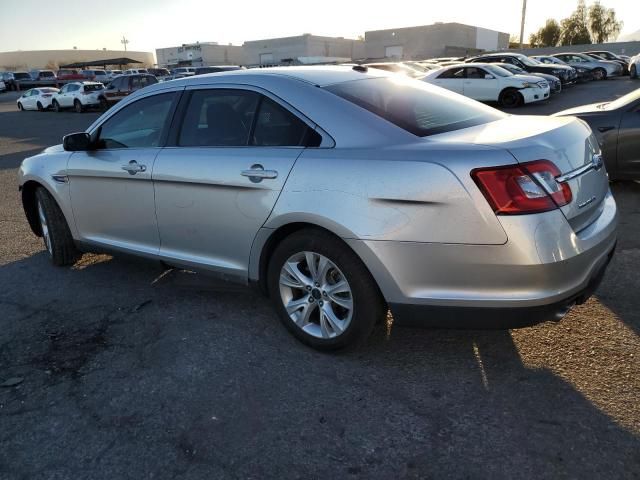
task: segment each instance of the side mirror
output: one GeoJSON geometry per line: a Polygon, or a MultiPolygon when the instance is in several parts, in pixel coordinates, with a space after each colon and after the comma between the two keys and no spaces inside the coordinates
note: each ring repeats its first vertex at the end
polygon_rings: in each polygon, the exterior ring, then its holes
{"type": "Polygon", "coordinates": [[[490,74],[485,74],[484,78],[487,79],[494,79],[494,76],[490,74]]]}
{"type": "Polygon", "coordinates": [[[91,143],[91,139],[89,134],[85,132],[79,132],[66,135],[63,138],[63,147],[65,151],[86,151],[90,149],[91,143]]]}

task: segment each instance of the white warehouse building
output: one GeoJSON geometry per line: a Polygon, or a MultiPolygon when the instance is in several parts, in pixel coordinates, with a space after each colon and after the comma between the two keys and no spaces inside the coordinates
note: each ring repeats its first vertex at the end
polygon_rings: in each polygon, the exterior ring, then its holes
{"type": "Polygon", "coordinates": [[[191,44],[184,44],[180,46],[156,49],[157,66],[172,68],[180,66],[198,66],[221,65],[242,65],[246,64],[243,47],[235,45],[221,45],[216,42],[198,42],[191,44]]]}

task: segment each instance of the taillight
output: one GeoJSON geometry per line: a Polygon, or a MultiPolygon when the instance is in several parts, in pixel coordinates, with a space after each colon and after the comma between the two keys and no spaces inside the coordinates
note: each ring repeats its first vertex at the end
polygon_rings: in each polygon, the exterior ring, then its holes
{"type": "Polygon", "coordinates": [[[555,178],[562,174],[552,162],[545,160],[538,160],[517,165],[483,168],[472,170],[471,175],[496,214],[507,215],[538,213],[552,210],[570,203],[572,199],[572,191],[567,183],[558,183],[555,178]]]}

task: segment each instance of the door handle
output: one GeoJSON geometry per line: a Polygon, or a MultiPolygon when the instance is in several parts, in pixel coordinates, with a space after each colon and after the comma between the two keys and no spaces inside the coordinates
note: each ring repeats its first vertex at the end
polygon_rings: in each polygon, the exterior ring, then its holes
{"type": "Polygon", "coordinates": [[[139,172],[145,172],[146,170],[146,165],[140,164],[138,164],[136,160],[132,160],[127,164],[122,166],[121,169],[127,171],[130,175],[134,175],[139,172]]]}
{"type": "Polygon", "coordinates": [[[598,131],[602,132],[603,133],[614,129],[616,127],[612,126],[608,126],[604,127],[598,127],[598,131]]]}
{"type": "Polygon", "coordinates": [[[253,164],[250,169],[244,170],[241,171],[241,175],[249,178],[253,183],[257,183],[265,179],[274,179],[278,177],[278,172],[274,170],[265,170],[263,166],[259,164],[253,164]]]}

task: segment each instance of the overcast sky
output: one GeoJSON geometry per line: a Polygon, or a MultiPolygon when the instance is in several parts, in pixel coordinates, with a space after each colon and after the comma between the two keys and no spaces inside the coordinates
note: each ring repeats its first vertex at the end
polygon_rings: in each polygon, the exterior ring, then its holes
{"type": "MultiPolygon", "coordinates": [[[[518,34],[521,11],[521,0],[438,0],[434,1],[326,0],[307,1],[301,0],[115,0],[102,1],[62,0],[47,2],[40,0],[0,0],[0,51],[43,49],[69,49],[75,46],[79,49],[120,49],[123,34],[129,39],[128,50],[151,51],[158,48],[200,41],[240,44],[246,40],[298,35],[304,33],[355,38],[368,30],[430,24],[437,22],[458,22],[518,34]]],[[[577,0],[528,0],[526,33],[537,30],[548,17],[565,18],[575,7],[577,0]]],[[[619,18],[625,21],[623,34],[640,29],[639,0],[602,0],[605,6],[615,8],[619,18]]]]}

